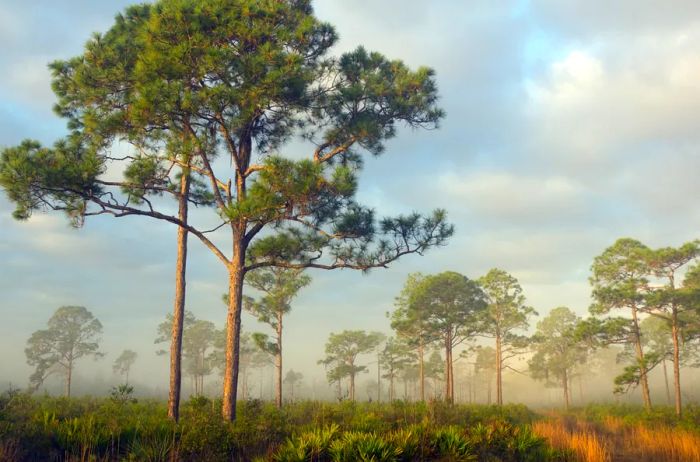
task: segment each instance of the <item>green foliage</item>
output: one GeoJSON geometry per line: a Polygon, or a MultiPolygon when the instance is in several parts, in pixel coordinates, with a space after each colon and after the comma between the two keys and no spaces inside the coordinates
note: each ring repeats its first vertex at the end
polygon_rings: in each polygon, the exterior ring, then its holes
{"type": "Polygon", "coordinates": [[[70,378],[75,362],[85,356],[98,358],[104,355],[99,350],[99,336],[102,331],[102,325],[85,307],[75,306],[64,306],[57,309],[48,322],[48,328],[34,332],[28,340],[25,350],[28,364],[36,368],[30,379],[30,386],[34,391],[43,383],[47,376],[55,372],[60,372],[66,375],[66,393],[70,395],[70,378]]]}
{"type": "Polygon", "coordinates": [[[520,339],[512,332],[525,329],[529,326],[528,317],[538,314],[533,308],[526,305],[526,300],[518,280],[503,270],[494,268],[478,280],[478,284],[484,290],[487,306],[479,320],[480,324],[477,329],[480,335],[491,337],[501,337],[503,345],[518,344],[520,339]]]}
{"type": "Polygon", "coordinates": [[[0,444],[9,441],[16,445],[21,461],[67,460],[161,460],[174,452],[178,460],[205,460],[213,462],[235,460],[364,460],[435,460],[439,455],[436,448],[454,455],[467,442],[469,453],[481,455],[479,460],[555,460],[544,457],[527,459],[538,443],[526,440],[527,431],[523,426],[533,421],[535,415],[525,407],[508,405],[500,408],[494,406],[458,405],[452,406],[437,402],[428,404],[397,401],[391,404],[345,402],[338,404],[311,402],[291,403],[280,411],[273,404],[254,401],[239,403],[238,420],[234,423],[223,422],[218,413],[221,403],[202,397],[193,398],[183,406],[180,422],[176,424],[168,420],[165,403],[150,401],[116,403],[112,399],[34,397],[14,391],[0,395],[0,444]],[[339,459],[332,459],[332,454],[338,454],[339,459]]]}
{"type": "Polygon", "coordinates": [[[122,405],[128,403],[135,403],[138,401],[133,397],[134,387],[127,384],[121,384],[123,385],[118,385],[112,388],[110,392],[110,399],[116,403],[122,405]]]}
{"type": "Polygon", "coordinates": [[[137,357],[137,353],[132,350],[127,349],[122,352],[119,357],[115,359],[113,366],[113,371],[121,375],[125,375],[128,383],[128,378],[129,372],[135,361],[137,357]]]}
{"type": "Polygon", "coordinates": [[[327,372],[327,377],[330,383],[337,382],[346,377],[350,377],[350,398],[354,401],[354,379],[357,374],[367,370],[366,366],[356,364],[356,360],[358,355],[371,352],[384,340],[384,335],[378,332],[352,331],[346,330],[339,333],[331,333],[325,347],[326,357],[318,362],[329,368],[327,372]]]}

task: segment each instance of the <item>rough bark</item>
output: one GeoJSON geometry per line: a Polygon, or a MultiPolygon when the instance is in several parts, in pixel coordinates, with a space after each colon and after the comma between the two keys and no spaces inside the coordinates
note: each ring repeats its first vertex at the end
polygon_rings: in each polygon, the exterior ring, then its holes
{"type": "MultiPolygon", "coordinates": [[[[181,369],[182,341],[185,305],[187,248],[188,232],[185,227],[177,227],[177,253],[175,277],[175,293],[170,354],[170,373],[168,407],[168,416],[171,420],[178,421],[179,417],[179,407],[181,391],[181,369]]],[[[181,177],[178,213],[178,217],[186,225],[188,218],[188,198],[190,187],[190,177],[189,172],[184,171],[181,177]]]]}
{"type": "Polygon", "coordinates": [[[240,356],[239,352],[240,342],[243,280],[244,276],[243,264],[245,251],[242,239],[239,235],[238,230],[234,230],[233,258],[229,266],[229,303],[227,315],[226,352],[226,364],[224,376],[222,414],[225,421],[235,421],[236,413],[237,388],[240,356]]]}

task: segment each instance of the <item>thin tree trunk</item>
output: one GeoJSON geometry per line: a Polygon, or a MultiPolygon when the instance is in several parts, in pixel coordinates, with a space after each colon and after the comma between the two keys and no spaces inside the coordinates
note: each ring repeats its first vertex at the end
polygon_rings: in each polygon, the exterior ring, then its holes
{"type": "Polygon", "coordinates": [[[569,381],[566,370],[564,370],[563,373],[563,377],[562,382],[564,394],[565,408],[567,410],[568,410],[570,405],[569,388],[569,381]]]}
{"type": "Polygon", "coordinates": [[[277,339],[276,370],[277,374],[276,381],[275,401],[278,408],[282,408],[282,375],[283,371],[282,354],[282,344],[283,314],[281,310],[277,314],[277,339]]]}
{"type": "Polygon", "coordinates": [[[390,382],[389,387],[389,402],[393,402],[395,398],[394,395],[394,374],[393,370],[391,370],[389,378],[390,382]]]}
{"type": "Polygon", "coordinates": [[[670,391],[668,377],[666,364],[666,360],[664,358],[662,361],[662,366],[664,375],[665,387],[666,391],[667,403],[670,407],[672,403],[670,391]]]}
{"type": "Polygon", "coordinates": [[[68,364],[66,380],[66,397],[70,398],[71,394],[71,389],[72,375],[73,363],[71,359],[68,364]]]}
{"type": "Polygon", "coordinates": [[[647,411],[651,410],[652,405],[650,397],[650,392],[648,383],[647,370],[644,360],[644,356],[639,325],[638,322],[637,309],[634,305],[632,308],[633,330],[636,354],[640,370],[640,378],[643,402],[644,406],[647,411]]]}
{"type": "Polygon", "coordinates": [[[377,402],[380,403],[381,401],[381,369],[380,354],[378,350],[377,355],[377,383],[378,387],[377,394],[377,402]]]}
{"type": "Polygon", "coordinates": [[[420,397],[422,402],[425,402],[425,380],[424,357],[424,348],[423,339],[421,336],[419,343],[419,355],[420,389],[420,397]]]}
{"type": "Polygon", "coordinates": [[[497,405],[501,406],[503,404],[502,389],[502,345],[501,339],[500,332],[497,332],[496,337],[496,395],[497,405]]]}
{"type": "MultiPolygon", "coordinates": [[[[182,227],[177,228],[177,253],[175,277],[175,293],[170,354],[170,372],[168,406],[168,417],[172,420],[177,422],[179,418],[179,406],[181,395],[181,376],[182,342],[184,319],[186,288],[186,268],[188,244],[188,231],[182,227]]],[[[183,223],[187,224],[188,218],[188,199],[190,188],[190,175],[188,170],[183,168],[180,180],[180,187],[178,217],[183,223]]]]}
{"type": "Polygon", "coordinates": [[[449,404],[451,396],[450,393],[451,392],[450,387],[451,367],[450,354],[451,340],[448,332],[445,337],[445,350],[446,354],[445,359],[445,399],[449,404]]]}
{"type": "Polygon", "coordinates": [[[674,380],[675,402],[675,411],[677,416],[681,418],[682,410],[680,378],[680,360],[679,337],[679,330],[676,307],[672,306],[672,336],[674,348],[673,357],[674,380]]]}
{"type": "Polygon", "coordinates": [[[229,303],[227,317],[226,362],[223,387],[223,393],[222,414],[225,421],[234,421],[236,416],[237,386],[238,380],[240,355],[239,355],[242,303],[242,294],[244,273],[243,268],[245,248],[242,241],[243,236],[237,228],[234,233],[233,257],[229,267],[229,303]]]}
{"type": "Polygon", "coordinates": [[[355,400],[355,374],[353,373],[351,374],[350,375],[350,389],[349,391],[350,399],[353,403],[355,400]]]}

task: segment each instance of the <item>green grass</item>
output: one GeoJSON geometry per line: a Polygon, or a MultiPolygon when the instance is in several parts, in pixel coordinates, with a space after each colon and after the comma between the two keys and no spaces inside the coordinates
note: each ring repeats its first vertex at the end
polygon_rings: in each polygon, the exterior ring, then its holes
{"type": "Polygon", "coordinates": [[[22,393],[6,393],[0,397],[0,459],[28,461],[200,461],[262,460],[269,461],[334,461],[338,460],[397,461],[443,460],[534,461],[560,460],[554,452],[530,432],[528,424],[537,416],[524,406],[448,405],[442,402],[420,403],[395,402],[390,404],[302,402],[288,405],[279,411],[270,403],[251,401],[238,404],[238,420],[232,424],[224,423],[219,416],[220,402],[198,397],[183,404],[179,424],[167,420],[165,403],[154,401],[133,402],[106,398],[82,398],[72,399],[30,396],[22,393]]]}

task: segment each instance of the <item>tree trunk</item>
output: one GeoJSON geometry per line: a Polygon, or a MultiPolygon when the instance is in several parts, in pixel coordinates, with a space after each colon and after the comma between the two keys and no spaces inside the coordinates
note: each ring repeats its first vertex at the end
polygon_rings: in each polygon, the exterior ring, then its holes
{"type": "Polygon", "coordinates": [[[636,355],[640,370],[640,381],[644,406],[647,411],[651,410],[652,405],[650,397],[650,392],[648,383],[647,370],[644,360],[644,356],[641,339],[640,329],[638,323],[637,309],[634,305],[632,308],[633,331],[636,355]]]}
{"type": "Polygon", "coordinates": [[[423,339],[421,336],[419,343],[419,361],[420,383],[420,397],[422,402],[425,402],[425,381],[424,358],[424,348],[423,339]]]}
{"type": "Polygon", "coordinates": [[[282,354],[282,344],[283,314],[281,310],[277,314],[277,339],[276,370],[277,375],[276,378],[276,384],[275,401],[278,408],[282,408],[282,375],[283,371],[282,354]]]}
{"type": "Polygon", "coordinates": [[[355,374],[351,372],[350,377],[350,389],[349,391],[350,399],[353,403],[355,400],[355,374]]]}
{"type": "Polygon", "coordinates": [[[668,378],[666,363],[665,359],[662,360],[662,365],[664,376],[665,387],[666,391],[667,403],[670,407],[671,405],[671,397],[668,378]]]}
{"type": "MultiPolygon", "coordinates": [[[[177,228],[177,253],[175,277],[175,293],[170,354],[170,372],[168,406],[168,417],[177,422],[179,418],[179,407],[181,391],[181,376],[182,342],[184,319],[186,287],[186,269],[188,242],[188,231],[182,227],[177,228]]],[[[187,170],[183,169],[180,181],[180,188],[178,218],[187,225],[188,215],[188,197],[190,189],[190,176],[187,170]]]]}
{"type": "Polygon", "coordinates": [[[225,421],[234,421],[236,417],[237,388],[239,368],[239,355],[242,303],[242,294],[244,274],[244,255],[245,251],[242,236],[239,230],[234,230],[233,258],[229,266],[229,303],[227,315],[226,360],[223,388],[222,414],[225,421]]]}
{"type": "Polygon", "coordinates": [[[377,355],[377,383],[378,387],[377,392],[377,402],[380,403],[381,401],[381,366],[380,357],[380,353],[378,350],[377,355]]]}
{"type": "Polygon", "coordinates": [[[72,374],[73,364],[71,359],[68,364],[67,370],[66,381],[66,386],[65,391],[67,399],[68,398],[70,398],[71,394],[71,390],[72,374]]]}
{"type": "Polygon", "coordinates": [[[496,400],[496,404],[500,406],[503,404],[502,389],[502,346],[501,337],[499,332],[497,332],[496,337],[496,400]]]}
{"type": "Polygon", "coordinates": [[[394,395],[395,391],[394,390],[394,375],[393,370],[391,370],[389,378],[390,382],[389,387],[389,402],[393,402],[395,398],[394,395]]]}
{"type": "Polygon", "coordinates": [[[447,333],[445,337],[445,350],[446,354],[445,361],[445,400],[449,403],[451,400],[451,390],[450,386],[451,372],[451,363],[450,359],[451,341],[449,333],[447,333]]]}
{"type": "Polygon", "coordinates": [[[675,410],[676,414],[680,419],[682,411],[680,376],[680,361],[679,338],[679,330],[676,307],[672,306],[672,337],[674,349],[673,356],[674,381],[675,401],[675,410]]]}
{"type": "Polygon", "coordinates": [[[564,370],[563,373],[563,377],[562,381],[564,396],[565,405],[565,409],[568,410],[570,405],[569,386],[569,381],[566,370],[564,370]]]}

